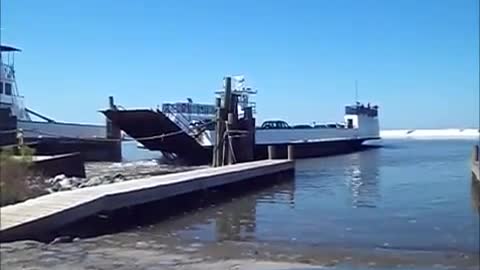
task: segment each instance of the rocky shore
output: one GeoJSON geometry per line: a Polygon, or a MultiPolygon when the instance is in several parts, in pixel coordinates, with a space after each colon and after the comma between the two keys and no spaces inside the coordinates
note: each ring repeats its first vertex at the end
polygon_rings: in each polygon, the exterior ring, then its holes
{"type": "Polygon", "coordinates": [[[119,163],[86,163],[86,178],[71,177],[67,177],[64,175],[59,175],[45,180],[43,188],[46,193],[50,193],[59,191],[70,190],[86,187],[101,185],[132,180],[153,176],[186,171],[202,168],[201,166],[180,166],[176,165],[162,164],[155,160],[148,161],[142,161],[119,163]]]}

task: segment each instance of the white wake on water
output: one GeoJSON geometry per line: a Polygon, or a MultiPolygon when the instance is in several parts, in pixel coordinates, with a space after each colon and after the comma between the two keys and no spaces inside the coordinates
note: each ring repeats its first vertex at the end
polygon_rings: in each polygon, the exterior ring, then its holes
{"type": "Polygon", "coordinates": [[[401,138],[424,139],[471,139],[480,138],[480,133],[478,129],[400,129],[396,130],[381,130],[379,135],[383,138],[401,138]]]}

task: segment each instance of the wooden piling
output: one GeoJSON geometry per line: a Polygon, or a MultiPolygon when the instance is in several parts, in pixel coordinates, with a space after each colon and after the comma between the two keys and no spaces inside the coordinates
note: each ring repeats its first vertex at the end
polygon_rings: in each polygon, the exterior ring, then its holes
{"type": "Polygon", "coordinates": [[[289,160],[294,160],[295,158],[295,146],[291,144],[289,145],[288,145],[287,149],[288,155],[287,153],[288,159],[289,160]]]}
{"type": "Polygon", "coordinates": [[[238,129],[237,124],[237,117],[238,116],[233,113],[229,113],[228,116],[227,127],[228,133],[229,131],[227,138],[228,138],[226,146],[227,146],[229,155],[228,156],[228,164],[235,164],[237,161],[236,153],[238,153],[240,149],[238,142],[237,136],[238,135],[231,131],[233,131],[238,129]]]}
{"type": "Polygon", "coordinates": [[[275,145],[269,145],[268,148],[268,158],[271,159],[280,159],[280,150],[279,146],[275,145]]]}
{"type": "MultiPolygon", "coordinates": [[[[120,139],[121,137],[121,130],[115,125],[114,125],[112,121],[107,118],[106,121],[106,137],[109,139],[120,139]]],[[[109,110],[117,110],[117,108],[115,104],[114,103],[114,98],[111,96],[109,96],[109,110]]]]}
{"type": "Polygon", "coordinates": [[[217,108],[216,121],[216,134],[214,147],[213,152],[214,150],[214,162],[213,166],[216,167],[222,166],[223,160],[223,136],[225,128],[225,127],[224,123],[222,119],[222,115],[224,114],[224,109],[220,107],[217,108]]]}
{"type": "Polygon", "coordinates": [[[222,133],[221,136],[223,139],[223,143],[221,144],[222,150],[222,160],[221,165],[223,166],[229,164],[229,157],[230,153],[228,136],[227,132],[229,127],[227,122],[228,118],[228,114],[231,113],[232,109],[231,107],[232,101],[232,90],[231,77],[225,77],[225,89],[223,107],[224,110],[222,114],[222,122],[225,128],[224,128],[222,133]]]}
{"type": "Polygon", "coordinates": [[[228,114],[228,113],[232,112],[231,103],[232,105],[232,100],[231,77],[226,77],[225,80],[225,88],[224,99],[223,108],[226,110],[223,116],[222,117],[224,121],[227,120],[228,114]]]}
{"type": "Polygon", "coordinates": [[[220,154],[220,149],[219,147],[220,139],[222,135],[221,126],[222,126],[221,119],[222,114],[221,109],[221,98],[216,98],[215,105],[216,105],[215,132],[215,141],[213,147],[213,154],[212,167],[216,167],[220,166],[220,159],[221,161],[220,154]]]}
{"type": "MultiPolygon", "coordinates": [[[[117,140],[119,141],[114,141],[112,142],[113,146],[113,148],[111,152],[111,160],[114,161],[121,161],[122,159],[121,135],[121,132],[120,128],[115,125],[112,121],[107,118],[106,121],[106,138],[112,140],[117,140]]],[[[111,96],[109,96],[109,110],[117,110],[117,107],[114,102],[114,98],[111,96]]]]}
{"type": "Polygon", "coordinates": [[[225,77],[225,90],[223,98],[223,104],[216,99],[216,104],[221,106],[217,107],[216,126],[216,138],[214,148],[214,155],[215,161],[213,165],[214,167],[222,166],[228,163],[228,141],[226,136],[227,122],[226,124],[228,114],[231,110],[231,77],[225,77]]]}
{"type": "Polygon", "coordinates": [[[242,121],[241,127],[243,130],[248,132],[242,137],[242,143],[240,152],[242,153],[241,157],[241,161],[250,161],[254,160],[255,138],[255,120],[253,117],[252,107],[248,107],[244,109],[244,118],[240,120],[242,121]]]}

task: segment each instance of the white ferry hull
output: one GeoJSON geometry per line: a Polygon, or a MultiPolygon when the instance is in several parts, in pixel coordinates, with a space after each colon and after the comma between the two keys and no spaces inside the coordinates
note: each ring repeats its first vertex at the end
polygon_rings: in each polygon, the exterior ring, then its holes
{"type": "Polygon", "coordinates": [[[257,144],[272,144],[287,143],[307,141],[323,140],[327,139],[331,140],[336,139],[353,139],[359,137],[358,130],[356,129],[324,128],[326,129],[315,128],[310,129],[294,129],[264,130],[260,129],[256,130],[255,137],[257,144]]]}
{"type": "MultiPolygon", "coordinates": [[[[335,128],[313,128],[309,129],[257,129],[255,133],[255,140],[256,144],[280,144],[300,142],[311,142],[325,140],[341,140],[364,139],[380,139],[378,132],[362,133],[357,129],[335,128]]],[[[199,139],[202,145],[207,146],[215,145],[215,131],[205,131],[199,139]]]]}

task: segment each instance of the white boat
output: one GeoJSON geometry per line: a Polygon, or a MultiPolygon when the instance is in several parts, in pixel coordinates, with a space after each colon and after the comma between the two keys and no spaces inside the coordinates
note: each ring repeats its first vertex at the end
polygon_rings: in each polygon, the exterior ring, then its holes
{"type": "Polygon", "coordinates": [[[20,52],[20,49],[10,46],[1,45],[0,48],[0,108],[5,108],[10,109],[11,116],[17,118],[17,123],[16,128],[22,131],[25,138],[59,137],[68,138],[106,138],[106,127],[101,125],[95,125],[71,123],[66,123],[58,122],[48,117],[46,117],[26,107],[25,102],[25,98],[20,94],[17,86],[15,69],[14,64],[14,59],[15,53],[20,52]],[[38,118],[41,120],[32,120],[38,118]]]}

